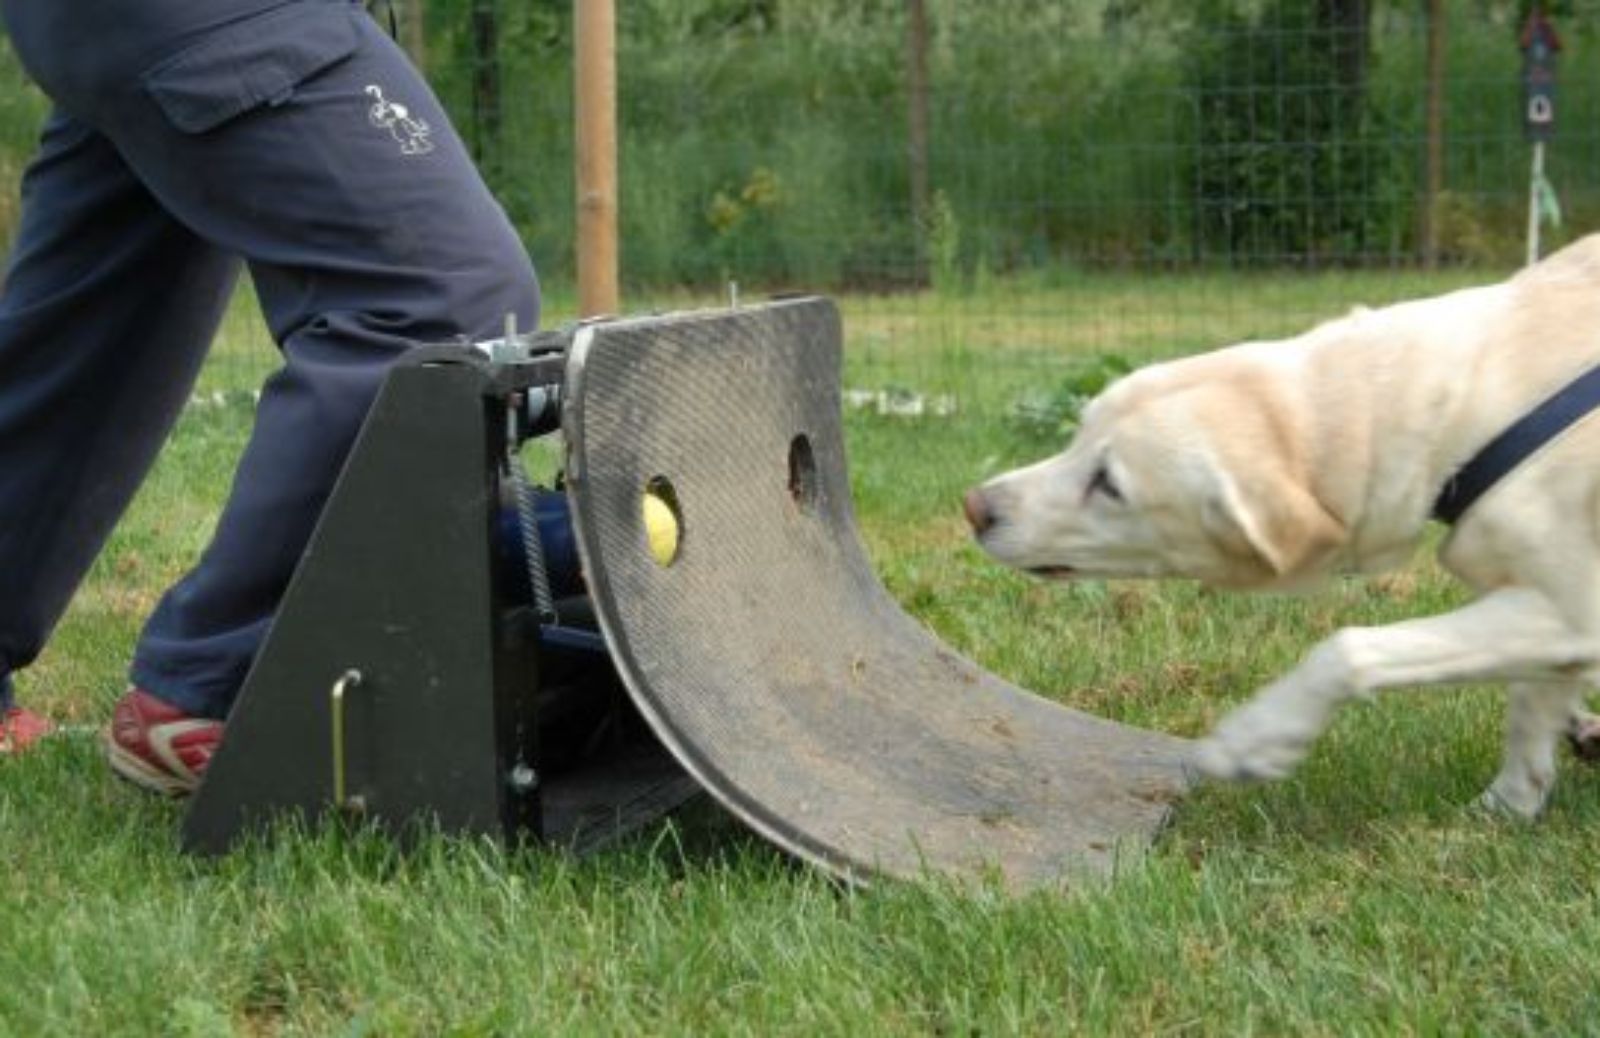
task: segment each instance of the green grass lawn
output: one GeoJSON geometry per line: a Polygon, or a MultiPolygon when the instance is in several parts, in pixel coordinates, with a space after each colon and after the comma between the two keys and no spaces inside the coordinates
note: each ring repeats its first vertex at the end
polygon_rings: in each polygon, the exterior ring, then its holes
{"type": "MultiPolygon", "coordinates": [[[[710,806],[696,807],[591,860],[436,837],[404,857],[377,838],[291,831],[214,863],[182,857],[175,842],[181,807],[142,796],[111,779],[89,734],[70,735],[0,767],[0,1035],[1095,1034],[1600,1033],[1600,772],[1569,766],[1546,820],[1525,827],[1464,810],[1496,768],[1500,698],[1487,690],[1395,694],[1346,711],[1295,779],[1268,787],[1200,789],[1150,854],[1124,863],[1108,883],[1018,897],[936,883],[847,890],[786,859],[710,806]]],[[[952,418],[895,419],[862,412],[847,417],[853,484],[864,535],[889,589],[940,636],[993,671],[1063,703],[1189,737],[1337,627],[1449,609],[1461,596],[1428,558],[1379,581],[1339,583],[1307,598],[1221,596],[1190,585],[1041,585],[991,566],[966,541],[957,512],[960,490],[981,477],[1054,448],[1048,438],[1011,420],[1009,402],[1101,352],[1148,360],[1238,338],[1284,333],[1347,308],[1463,283],[1461,275],[1356,274],[1307,278],[1098,278],[982,286],[966,297],[895,296],[845,299],[849,383],[961,394],[952,418]]],[[[143,615],[201,547],[250,420],[249,392],[272,358],[243,302],[231,319],[192,407],[46,654],[20,685],[29,703],[84,726],[104,721],[143,615]]],[[[557,292],[553,321],[571,308],[557,292]]]]}

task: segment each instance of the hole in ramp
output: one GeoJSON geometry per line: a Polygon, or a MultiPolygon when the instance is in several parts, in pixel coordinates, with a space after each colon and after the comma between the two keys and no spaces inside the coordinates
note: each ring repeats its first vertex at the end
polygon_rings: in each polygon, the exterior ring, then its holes
{"type": "Polygon", "coordinates": [[[809,437],[803,433],[795,436],[791,441],[789,449],[789,474],[788,489],[791,497],[802,511],[809,513],[815,510],[817,490],[817,478],[815,457],[809,437]]]}

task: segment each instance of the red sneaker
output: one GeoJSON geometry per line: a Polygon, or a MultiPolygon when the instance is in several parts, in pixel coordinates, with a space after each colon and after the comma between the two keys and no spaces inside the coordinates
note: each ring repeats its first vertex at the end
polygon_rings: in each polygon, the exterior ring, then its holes
{"type": "Polygon", "coordinates": [[[47,718],[20,707],[10,707],[0,714],[0,758],[19,753],[53,732],[56,726],[47,718]]]}
{"type": "Polygon", "coordinates": [[[130,687],[115,705],[112,719],[103,736],[109,765],[121,777],[145,789],[169,796],[183,796],[198,788],[210,760],[222,738],[224,725],[221,721],[192,717],[139,689],[130,687]]]}

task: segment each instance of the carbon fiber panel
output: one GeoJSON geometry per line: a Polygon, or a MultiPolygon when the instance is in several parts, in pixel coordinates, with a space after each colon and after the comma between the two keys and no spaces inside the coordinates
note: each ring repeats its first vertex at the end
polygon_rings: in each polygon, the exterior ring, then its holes
{"type": "Polygon", "coordinates": [[[569,365],[564,426],[578,539],[598,613],[636,703],[685,767],[742,819],[787,850],[850,878],[998,869],[1013,887],[1039,886],[1080,868],[1107,869],[1120,846],[1141,845],[1155,833],[1183,788],[1182,741],[1071,711],[1002,681],[953,652],[903,612],[876,579],[853,522],[840,419],[840,323],[831,302],[806,298],[751,308],[600,324],[579,330],[569,365]],[[670,482],[683,520],[678,556],[665,567],[651,557],[641,516],[641,494],[660,477],[670,482]]]}

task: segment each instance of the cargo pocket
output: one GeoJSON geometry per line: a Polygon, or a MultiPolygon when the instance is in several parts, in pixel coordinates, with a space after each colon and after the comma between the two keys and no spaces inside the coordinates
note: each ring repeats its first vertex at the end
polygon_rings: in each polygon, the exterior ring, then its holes
{"type": "Polygon", "coordinates": [[[192,134],[204,133],[263,104],[279,104],[291,97],[299,84],[351,55],[360,46],[359,8],[347,3],[293,2],[227,26],[142,74],[141,84],[177,129],[192,134]]]}

